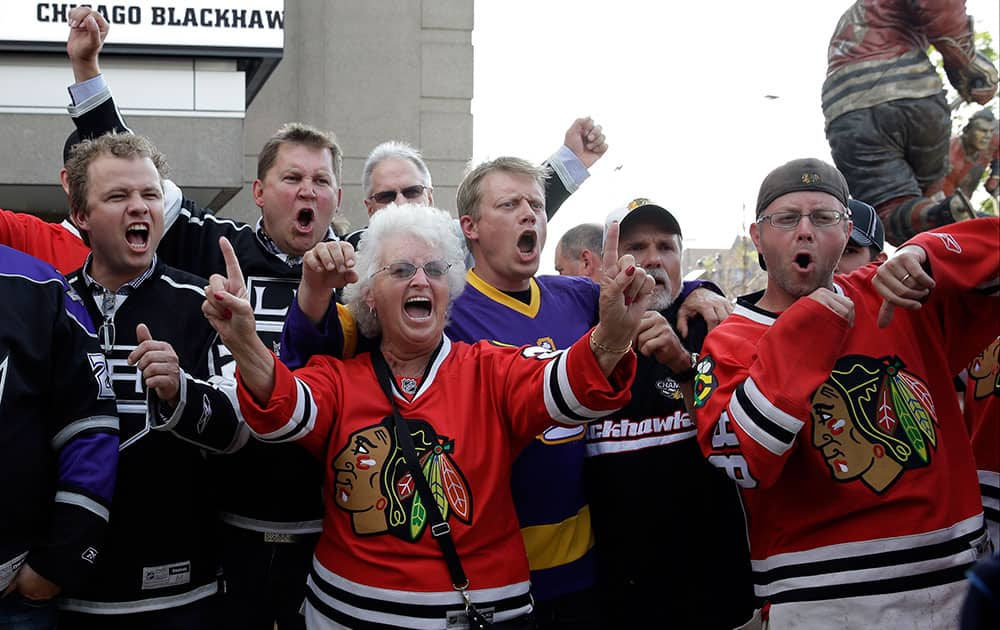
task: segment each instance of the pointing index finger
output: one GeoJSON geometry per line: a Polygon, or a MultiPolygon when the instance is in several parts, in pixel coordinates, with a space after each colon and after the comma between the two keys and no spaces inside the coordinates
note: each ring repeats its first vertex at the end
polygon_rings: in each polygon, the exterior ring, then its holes
{"type": "Polygon", "coordinates": [[[233,294],[238,296],[245,288],[245,284],[239,262],[230,241],[225,237],[220,237],[219,244],[225,261],[227,284],[233,294]]]}
{"type": "Polygon", "coordinates": [[[615,277],[617,273],[619,231],[619,223],[615,221],[608,226],[603,248],[603,266],[606,276],[615,277]]]}

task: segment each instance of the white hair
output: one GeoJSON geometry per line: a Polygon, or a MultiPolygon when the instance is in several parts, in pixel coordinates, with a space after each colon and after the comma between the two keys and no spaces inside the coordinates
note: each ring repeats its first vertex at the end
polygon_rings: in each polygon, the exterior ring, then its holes
{"type": "Polygon", "coordinates": [[[370,338],[378,336],[382,330],[377,317],[368,308],[365,301],[372,289],[372,275],[380,268],[392,261],[383,260],[382,253],[385,243],[396,237],[405,236],[419,239],[438,252],[441,260],[451,265],[447,274],[449,294],[449,312],[451,304],[465,287],[464,247],[453,227],[454,220],[445,212],[436,208],[425,206],[391,204],[371,217],[371,221],[359,244],[354,267],[359,277],[358,282],[347,286],[343,292],[343,299],[356,321],[362,334],[370,338]]]}

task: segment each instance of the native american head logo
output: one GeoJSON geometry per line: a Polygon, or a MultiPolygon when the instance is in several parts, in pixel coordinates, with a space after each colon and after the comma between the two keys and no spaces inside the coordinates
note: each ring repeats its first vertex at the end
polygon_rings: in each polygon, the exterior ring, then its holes
{"type": "MultiPolygon", "coordinates": [[[[334,503],[341,509],[351,514],[353,532],[359,535],[374,535],[388,533],[408,542],[417,541],[429,523],[429,514],[394,436],[392,418],[387,417],[381,423],[360,429],[349,436],[347,443],[334,458],[331,465],[334,476],[334,503]]],[[[435,501],[446,522],[453,516],[464,524],[472,524],[472,497],[468,483],[453,459],[455,441],[440,435],[424,420],[403,419],[413,439],[421,471],[427,481],[435,501]]]]}
{"type": "Polygon", "coordinates": [[[937,419],[933,401],[926,385],[911,373],[905,370],[905,364],[896,356],[876,358],[859,355],[848,355],[838,360],[831,375],[812,397],[812,445],[822,453],[835,481],[848,482],[858,479],[875,492],[881,494],[906,470],[927,466],[937,445],[937,419]]]}
{"type": "Polygon", "coordinates": [[[968,368],[969,382],[968,386],[973,388],[973,397],[978,400],[993,395],[1000,396],[1000,335],[982,351],[970,364],[968,368]]]}
{"type": "Polygon", "coordinates": [[[706,355],[701,358],[696,367],[696,374],[693,380],[693,407],[700,408],[704,406],[718,385],[718,381],[714,374],[714,370],[715,364],[713,359],[710,355],[706,355]]]}

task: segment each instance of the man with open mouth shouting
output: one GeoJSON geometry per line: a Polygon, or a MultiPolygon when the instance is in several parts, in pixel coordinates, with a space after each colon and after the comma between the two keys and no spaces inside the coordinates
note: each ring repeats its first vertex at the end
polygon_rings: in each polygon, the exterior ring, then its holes
{"type": "Polygon", "coordinates": [[[974,219],[919,234],[900,247],[884,264],[868,264],[846,275],[833,275],[852,230],[847,184],[839,170],[819,159],[795,159],[773,170],[762,182],[750,235],[768,271],[765,291],[741,297],[734,313],[707,336],[697,370],[696,423],[701,451],[739,485],[747,512],[753,585],[771,629],[867,627],[942,629],[957,627],[960,604],[968,588],[963,572],[989,548],[972,449],[953,388],[953,374],[997,335],[1000,228],[996,219],[974,219]]]}
{"type": "MultiPolygon", "coordinates": [[[[342,152],[333,135],[299,123],[291,123],[278,130],[260,150],[253,197],[262,214],[256,226],[218,217],[184,198],[178,218],[166,227],[156,252],[161,261],[204,278],[226,270],[218,239],[225,235],[236,251],[256,319],[258,335],[276,354],[280,349],[280,330],[302,273],[301,255],[321,241],[338,239],[330,224],[339,216],[342,152]]],[[[226,583],[224,614],[229,627],[272,629],[276,621],[281,630],[300,628],[304,626],[300,610],[313,550],[321,530],[322,508],[320,488],[323,476],[320,464],[296,445],[263,445],[244,436],[199,433],[194,425],[190,433],[208,448],[232,454],[210,458],[211,482],[217,486],[218,507],[223,523],[221,546],[226,583]]],[[[70,57],[76,82],[69,90],[74,103],[69,110],[81,138],[93,138],[113,129],[126,129],[97,62],[108,26],[100,15],[84,5],[70,12],[70,57]]],[[[214,370],[232,377],[236,365],[221,342],[211,348],[214,370]]],[[[141,234],[129,236],[140,246],[141,234]]]]}
{"type": "Polygon", "coordinates": [[[214,537],[216,510],[202,448],[160,429],[171,429],[179,423],[199,426],[203,441],[228,435],[219,450],[233,447],[238,425],[234,380],[218,379],[211,356],[219,338],[199,314],[205,279],[167,266],[154,254],[164,230],[163,175],[166,161],[144,137],[127,134],[109,134],[77,144],[63,173],[73,220],[91,251],[83,267],[68,276],[69,285],[79,294],[97,328],[118,408],[120,445],[118,472],[106,547],[94,561],[96,578],[62,598],[59,626],[71,629],[157,627],[214,628],[219,557],[214,537]]]}

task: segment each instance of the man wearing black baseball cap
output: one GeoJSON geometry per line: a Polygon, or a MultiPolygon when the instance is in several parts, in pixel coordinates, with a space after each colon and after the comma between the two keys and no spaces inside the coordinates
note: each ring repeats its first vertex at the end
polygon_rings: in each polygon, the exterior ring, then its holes
{"type": "Polygon", "coordinates": [[[883,262],[888,258],[884,251],[884,230],[880,219],[872,206],[862,201],[855,199],[849,199],[848,204],[853,225],[848,243],[836,269],[836,273],[843,274],[850,272],[872,262],[883,262]]]}

